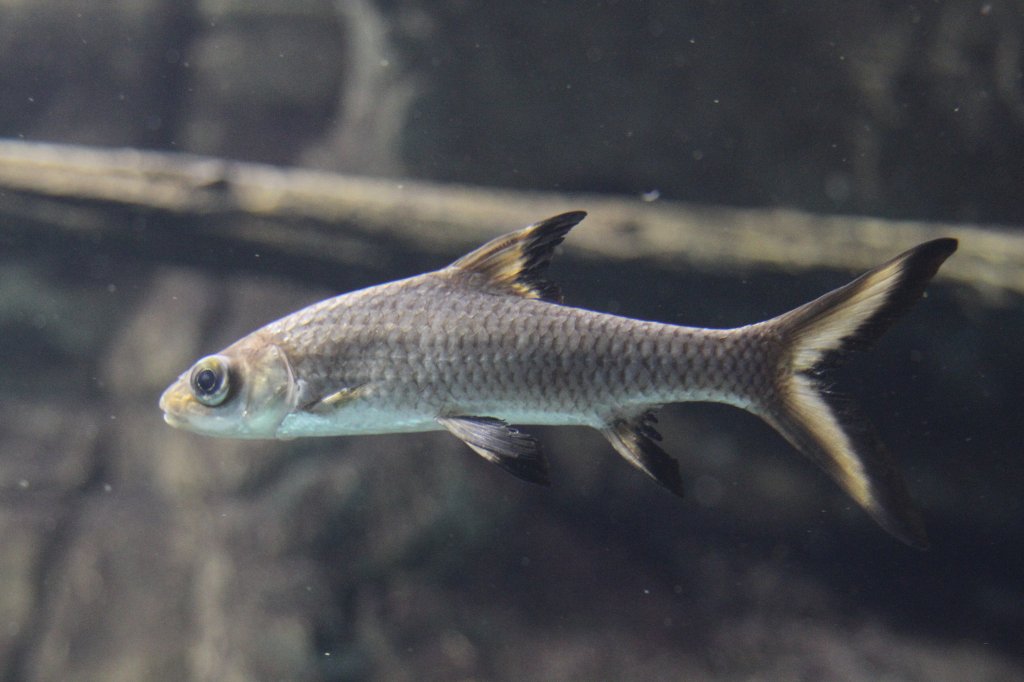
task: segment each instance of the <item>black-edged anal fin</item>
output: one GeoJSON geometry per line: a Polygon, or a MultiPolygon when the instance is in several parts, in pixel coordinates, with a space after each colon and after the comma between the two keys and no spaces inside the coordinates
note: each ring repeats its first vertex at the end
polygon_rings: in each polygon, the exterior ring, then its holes
{"type": "Polygon", "coordinates": [[[608,423],[601,431],[620,455],[632,464],[676,495],[683,496],[683,485],[677,462],[655,442],[661,440],[661,436],[653,425],[657,420],[650,411],[631,417],[617,418],[608,423]]]}
{"type": "Polygon", "coordinates": [[[460,416],[456,417],[440,417],[436,420],[451,433],[483,457],[523,480],[544,485],[548,485],[548,465],[537,440],[528,434],[522,432],[499,419],[489,417],[460,416]]]}
{"type": "Polygon", "coordinates": [[[494,239],[451,264],[449,271],[478,274],[482,286],[524,297],[560,302],[562,297],[556,286],[543,278],[553,254],[554,248],[561,243],[568,232],[587,215],[582,210],[557,215],[520,230],[494,239]]]}

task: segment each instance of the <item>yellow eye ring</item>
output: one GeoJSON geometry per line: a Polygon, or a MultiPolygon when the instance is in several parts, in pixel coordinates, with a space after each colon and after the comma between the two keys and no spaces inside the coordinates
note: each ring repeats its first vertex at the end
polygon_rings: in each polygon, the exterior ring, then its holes
{"type": "Polygon", "coordinates": [[[222,404],[228,396],[230,389],[230,383],[229,360],[223,356],[213,355],[201,359],[194,366],[190,375],[190,385],[193,395],[201,404],[212,407],[222,404]]]}

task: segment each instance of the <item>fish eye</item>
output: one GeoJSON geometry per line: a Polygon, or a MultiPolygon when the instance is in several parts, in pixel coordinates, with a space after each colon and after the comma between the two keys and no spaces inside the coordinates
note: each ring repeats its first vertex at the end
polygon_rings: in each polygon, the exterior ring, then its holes
{"type": "Polygon", "coordinates": [[[213,355],[202,359],[196,363],[191,372],[190,379],[190,384],[193,395],[201,404],[212,407],[222,404],[228,396],[230,388],[229,374],[229,363],[226,357],[213,355]]]}

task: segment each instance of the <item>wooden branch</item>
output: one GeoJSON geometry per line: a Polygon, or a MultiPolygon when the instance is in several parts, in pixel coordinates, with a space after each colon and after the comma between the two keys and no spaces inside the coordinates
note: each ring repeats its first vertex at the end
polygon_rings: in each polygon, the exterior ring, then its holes
{"type": "Polygon", "coordinates": [[[574,233],[574,254],[606,259],[652,259],[664,268],[695,267],[708,269],[809,268],[861,269],[876,265],[915,243],[939,236],[959,237],[962,248],[940,274],[990,294],[1024,293],[1024,235],[1006,229],[842,216],[821,216],[788,209],[741,209],[702,207],[663,201],[647,202],[635,198],[511,191],[413,181],[349,176],[162,152],[102,149],[0,139],[0,214],[26,215],[33,201],[60,200],[66,212],[85,211],[88,219],[61,221],[52,205],[35,223],[104,232],[112,237],[128,229],[124,221],[101,221],[94,209],[112,206],[195,218],[222,237],[271,248],[300,257],[310,255],[350,264],[366,257],[381,240],[430,254],[454,255],[490,237],[562,211],[583,208],[590,213],[584,228],[574,233]]]}

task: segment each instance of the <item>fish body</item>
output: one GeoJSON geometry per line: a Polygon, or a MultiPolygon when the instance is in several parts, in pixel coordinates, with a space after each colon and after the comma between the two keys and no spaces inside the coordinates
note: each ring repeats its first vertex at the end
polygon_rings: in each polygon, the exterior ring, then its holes
{"type": "Polygon", "coordinates": [[[263,342],[275,343],[289,358],[299,386],[297,404],[307,404],[342,387],[362,393],[343,410],[293,411],[286,415],[274,436],[345,435],[440,429],[438,415],[496,415],[511,423],[601,426],[617,414],[656,404],[694,400],[743,400],[744,392],[725,378],[748,380],[768,369],[753,356],[740,372],[726,373],[724,354],[736,354],[743,336],[641,321],[471,288],[452,273],[441,271],[360,291],[318,304],[267,327],[263,342]]]}
{"type": "Polygon", "coordinates": [[[206,435],[239,438],[282,438],[448,430],[482,456],[526,480],[547,483],[547,463],[536,440],[510,424],[584,425],[599,429],[629,462],[678,495],[684,490],[676,462],[660,447],[654,410],[668,402],[711,401],[731,404],[759,415],[826,471],[885,528],[910,544],[924,546],[924,530],[898,474],[870,429],[824,390],[821,376],[850,349],[867,345],[919,296],[940,265],[957,248],[954,239],[940,239],[918,246],[843,287],[775,319],[735,329],[704,329],[644,321],[561,305],[557,289],[542,277],[555,247],[586,214],[575,212],[559,215],[493,241],[440,270],[330,298],[269,324],[214,355],[202,359],[166,390],[160,401],[167,423],[206,435]]]}

